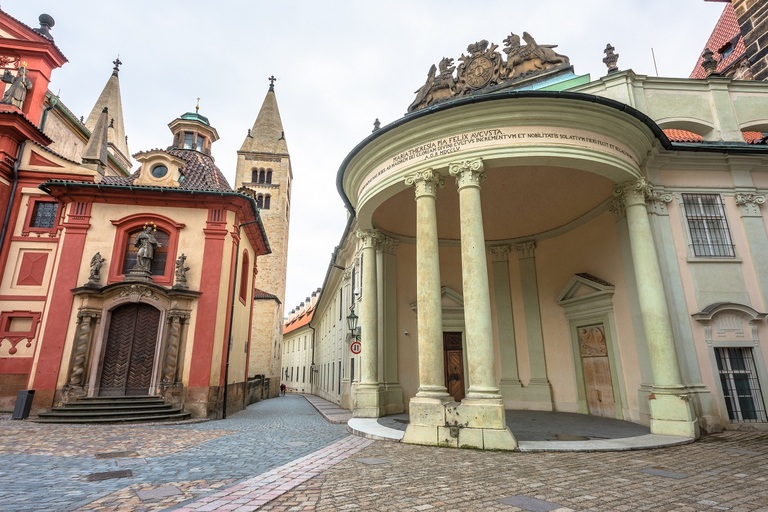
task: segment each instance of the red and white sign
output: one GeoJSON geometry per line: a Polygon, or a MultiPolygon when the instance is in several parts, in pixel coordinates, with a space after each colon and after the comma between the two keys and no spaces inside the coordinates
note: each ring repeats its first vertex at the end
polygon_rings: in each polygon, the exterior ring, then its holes
{"type": "Polygon", "coordinates": [[[352,353],[355,354],[360,354],[361,352],[361,343],[358,341],[356,341],[351,344],[350,348],[352,353]]]}

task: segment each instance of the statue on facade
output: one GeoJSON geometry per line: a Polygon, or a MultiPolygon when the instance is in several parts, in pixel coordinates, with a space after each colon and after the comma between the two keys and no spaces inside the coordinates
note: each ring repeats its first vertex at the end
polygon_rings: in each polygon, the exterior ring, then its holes
{"type": "Polygon", "coordinates": [[[554,51],[557,45],[539,45],[529,33],[523,31],[523,39],[527,44],[522,46],[519,35],[512,33],[504,40],[505,47],[504,52],[507,56],[506,68],[508,78],[514,78],[561,65],[565,66],[569,65],[569,58],[554,51]]]}
{"type": "Polygon", "coordinates": [[[89,282],[96,283],[100,282],[100,270],[106,259],[101,256],[100,252],[97,252],[92,258],[90,262],[90,267],[89,282]]]}
{"type": "Polygon", "coordinates": [[[4,104],[13,105],[20,109],[22,109],[26,96],[28,90],[32,89],[32,83],[27,77],[27,72],[26,63],[22,62],[15,77],[7,68],[0,79],[6,83],[11,84],[5,92],[0,103],[4,104]]]}
{"type": "Polygon", "coordinates": [[[134,243],[134,246],[138,248],[136,268],[148,272],[151,270],[151,265],[155,250],[162,246],[152,233],[152,231],[157,229],[147,225],[142,232],[138,234],[134,243]]]}
{"type": "Polygon", "coordinates": [[[187,288],[187,282],[186,273],[190,268],[185,265],[186,255],[182,253],[175,263],[175,287],[183,288],[187,288]]]}
{"type": "Polygon", "coordinates": [[[452,96],[456,91],[456,80],[452,74],[456,68],[453,64],[453,59],[449,58],[443,58],[439,64],[439,74],[437,73],[438,67],[432,65],[428,74],[427,80],[423,86],[416,92],[417,96],[413,103],[408,107],[409,112],[429,105],[435,102],[452,96]]]}

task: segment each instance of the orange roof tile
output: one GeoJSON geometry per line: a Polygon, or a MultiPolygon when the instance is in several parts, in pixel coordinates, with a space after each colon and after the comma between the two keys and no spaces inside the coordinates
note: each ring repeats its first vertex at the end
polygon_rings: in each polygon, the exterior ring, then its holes
{"type": "MultiPolygon", "coordinates": [[[[671,142],[679,142],[696,143],[703,142],[703,137],[695,133],[689,131],[678,129],[663,129],[665,134],[671,142]]],[[[742,134],[746,143],[751,144],[765,144],[765,141],[761,142],[764,137],[764,133],[753,131],[744,131],[742,134]]]]}
{"type": "Polygon", "coordinates": [[[698,60],[695,67],[688,78],[706,78],[706,71],[700,66],[703,59],[701,55],[706,47],[714,53],[713,58],[718,61],[717,72],[721,72],[743,56],[745,52],[745,48],[741,34],[736,14],[731,3],[728,2],[705,46],[702,49],[698,60]],[[733,51],[723,60],[720,50],[725,51],[725,47],[727,43],[731,44],[733,51]]]}
{"type": "Polygon", "coordinates": [[[315,310],[313,306],[305,311],[298,315],[292,320],[284,325],[283,335],[284,335],[306,325],[311,321],[315,310]]]}

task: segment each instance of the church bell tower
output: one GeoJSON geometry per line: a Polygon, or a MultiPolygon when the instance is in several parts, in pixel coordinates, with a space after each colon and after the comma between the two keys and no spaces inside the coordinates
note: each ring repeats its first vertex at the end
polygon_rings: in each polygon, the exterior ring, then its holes
{"type": "Polygon", "coordinates": [[[275,77],[270,77],[270,86],[254,124],[249,131],[238,153],[235,183],[236,189],[255,198],[271,249],[271,254],[259,257],[257,275],[255,279],[254,308],[249,365],[249,376],[262,375],[270,379],[270,396],[276,396],[280,383],[281,353],[283,321],[283,307],[285,296],[292,173],[290,158],[274,90],[275,77]]]}

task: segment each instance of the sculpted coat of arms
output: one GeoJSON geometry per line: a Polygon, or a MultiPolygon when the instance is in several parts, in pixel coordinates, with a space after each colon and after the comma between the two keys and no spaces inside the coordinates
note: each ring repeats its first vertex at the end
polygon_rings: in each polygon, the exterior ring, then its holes
{"type": "Polygon", "coordinates": [[[498,45],[482,40],[469,45],[467,49],[467,55],[461,54],[459,68],[453,67],[453,59],[444,58],[440,61],[439,68],[434,65],[430,68],[425,84],[416,93],[416,98],[408,109],[409,113],[455,97],[513,86],[515,82],[545,74],[570,69],[569,57],[554,52],[557,45],[539,45],[529,33],[523,31],[523,45],[519,36],[512,33],[504,40],[506,61],[497,50],[498,45]],[[452,74],[456,69],[456,77],[452,74]]]}

